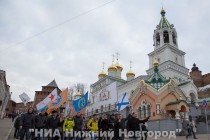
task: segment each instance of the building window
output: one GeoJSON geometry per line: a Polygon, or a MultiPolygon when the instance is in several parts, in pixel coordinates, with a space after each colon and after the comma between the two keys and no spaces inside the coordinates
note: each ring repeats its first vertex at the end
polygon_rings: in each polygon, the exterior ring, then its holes
{"type": "Polygon", "coordinates": [[[172,34],[173,42],[176,46],[176,37],[174,31],[172,34]]]}
{"type": "Polygon", "coordinates": [[[164,43],[169,43],[169,36],[168,31],[164,31],[163,34],[164,43]]]}
{"type": "Polygon", "coordinates": [[[158,32],[156,35],[156,45],[159,45],[160,43],[160,36],[158,32]]]}
{"type": "Polygon", "coordinates": [[[139,108],[139,117],[141,118],[145,118],[151,116],[151,111],[152,113],[151,109],[151,105],[144,100],[141,102],[141,106],[139,108]]]}
{"type": "Polygon", "coordinates": [[[156,104],[156,114],[159,115],[160,113],[160,104],[156,104]]]}

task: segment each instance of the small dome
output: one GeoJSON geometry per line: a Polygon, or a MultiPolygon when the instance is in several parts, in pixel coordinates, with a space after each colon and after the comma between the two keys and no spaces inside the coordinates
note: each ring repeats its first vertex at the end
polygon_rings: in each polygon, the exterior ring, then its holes
{"type": "Polygon", "coordinates": [[[123,69],[123,68],[118,62],[113,66],[117,67],[118,70],[122,71],[123,69]]]}
{"type": "Polygon", "coordinates": [[[73,96],[75,97],[79,96],[80,97],[83,95],[79,92],[78,92],[73,96]]]}
{"type": "Polygon", "coordinates": [[[112,70],[117,71],[117,67],[116,66],[112,64],[108,69],[108,71],[112,70]]]}
{"type": "Polygon", "coordinates": [[[98,77],[106,77],[108,75],[103,71],[101,71],[98,75],[98,77]]]}
{"type": "Polygon", "coordinates": [[[153,66],[156,67],[160,64],[159,63],[157,59],[156,57],[153,63],[153,66]]]}
{"type": "Polygon", "coordinates": [[[135,76],[135,73],[134,72],[130,70],[130,72],[129,70],[126,74],[127,78],[129,76],[135,76]]]}

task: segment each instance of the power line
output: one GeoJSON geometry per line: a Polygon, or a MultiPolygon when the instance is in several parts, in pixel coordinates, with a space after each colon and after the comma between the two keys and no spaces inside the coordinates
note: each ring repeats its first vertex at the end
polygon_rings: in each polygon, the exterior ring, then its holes
{"type": "Polygon", "coordinates": [[[60,23],[50,27],[38,33],[28,37],[28,38],[25,39],[19,42],[15,43],[15,44],[4,49],[0,50],[0,53],[5,51],[16,46],[18,46],[29,40],[30,40],[44,33],[49,31],[62,25],[66,23],[76,19],[80,17],[88,14],[95,10],[105,6],[117,0],[111,0],[111,1],[104,3],[94,8],[87,11],[81,13],[66,20],[60,23]]]}

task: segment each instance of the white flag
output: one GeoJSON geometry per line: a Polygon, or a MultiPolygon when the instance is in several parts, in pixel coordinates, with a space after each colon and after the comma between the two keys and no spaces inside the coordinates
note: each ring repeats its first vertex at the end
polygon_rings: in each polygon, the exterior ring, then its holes
{"type": "Polygon", "coordinates": [[[23,92],[23,93],[19,95],[19,96],[21,100],[24,104],[26,107],[26,103],[29,103],[27,102],[31,99],[30,98],[27,94],[23,92]]]}
{"type": "Polygon", "coordinates": [[[129,105],[129,102],[126,92],[123,94],[122,95],[119,101],[117,110],[120,111],[122,110],[129,105]]]}
{"type": "Polygon", "coordinates": [[[117,104],[117,84],[118,83],[114,82],[109,85],[101,89],[101,90],[94,93],[92,93],[92,108],[95,109],[100,109],[102,105],[104,108],[105,106],[114,105],[116,102],[117,104]]]}
{"type": "Polygon", "coordinates": [[[50,102],[55,101],[57,98],[57,88],[55,88],[45,99],[36,105],[38,112],[39,112],[43,109],[47,108],[47,104],[50,102]]]}

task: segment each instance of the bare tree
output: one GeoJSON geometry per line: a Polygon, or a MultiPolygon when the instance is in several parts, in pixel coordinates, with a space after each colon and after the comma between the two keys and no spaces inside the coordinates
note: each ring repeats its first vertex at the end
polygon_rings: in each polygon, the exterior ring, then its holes
{"type": "Polygon", "coordinates": [[[74,83],[73,86],[72,86],[69,88],[71,100],[72,98],[74,93],[80,92],[83,96],[87,89],[87,86],[83,83],[74,83]]]}

